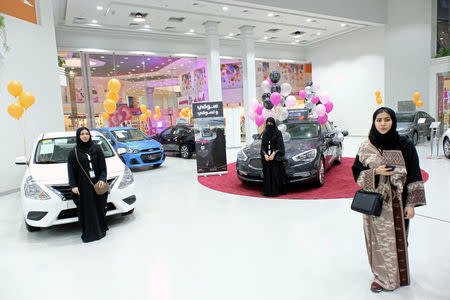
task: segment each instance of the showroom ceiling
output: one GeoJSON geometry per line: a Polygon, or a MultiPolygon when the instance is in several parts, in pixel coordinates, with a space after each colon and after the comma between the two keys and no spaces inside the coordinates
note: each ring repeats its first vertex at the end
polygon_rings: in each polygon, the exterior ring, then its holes
{"type": "Polygon", "coordinates": [[[54,0],[56,26],[85,27],[119,31],[130,31],[175,36],[179,35],[188,36],[205,36],[205,30],[203,23],[207,21],[219,21],[219,34],[221,39],[240,39],[240,26],[254,26],[255,41],[263,43],[288,44],[303,46],[369,26],[371,26],[360,21],[339,20],[336,18],[309,14],[301,11],[295,11],[258,5],[240,1],[179,0],[125,0],[117,1],[95,0],[54,0]]]}

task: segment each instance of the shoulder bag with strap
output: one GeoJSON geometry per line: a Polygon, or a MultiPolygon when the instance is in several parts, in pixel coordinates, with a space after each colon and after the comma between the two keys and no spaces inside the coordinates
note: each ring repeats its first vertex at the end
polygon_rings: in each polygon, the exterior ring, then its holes
{"type": "Polygon", "coordinates": [[[109,184],[106,181],[103,186],[100,186],[100,181],[95,184],[94,185],[90,177],[84,169],[81,164],[78,158],[77,150],[75,147],[75,155],[78,163],[83,172],[86,176],[93,187],[97,195],[102,195],[108,192],[109,192],[110,188],[109,184]]]}
{"type": "Polygon", "coordinates": [[[356,192],[351,205],[351,209],[358,212],[368,215],[371,215],[379,217],[381,215],[382,209],[383,200],[383,196],[389,177],[386,177],[386,181],[381,194],[376,192],[372,192],[361,190],[356,191],[356,192]]]}

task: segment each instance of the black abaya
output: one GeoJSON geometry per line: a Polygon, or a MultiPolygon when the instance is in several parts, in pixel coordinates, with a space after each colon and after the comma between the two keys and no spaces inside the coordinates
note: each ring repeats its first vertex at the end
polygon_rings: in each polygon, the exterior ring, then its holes
{"type": "Polygon", "coordinates": [[[79,191],[80,195],[74,194],[74,201],[77,207],[77,213],[82,230],[81,237],[84,243],[98,240],[104,237],[108,229],[105,221],[107,198],[107,193],[101,195],[97,195],[88,178],[81,168],[75,156],[75,151],[77,151],[79,161],[88,175],[90,169],[88,155],[91,157],[92,167],[96,177],[91,179],[94,184],[100,180],[106,182],[107,173],[105,157],[100,147],[92,143],[85,149],[86,153],[80,150],[76,146],[70,153],[68,159],[68,170],[69,184],[72,188],[77,187],[79,191]]]}

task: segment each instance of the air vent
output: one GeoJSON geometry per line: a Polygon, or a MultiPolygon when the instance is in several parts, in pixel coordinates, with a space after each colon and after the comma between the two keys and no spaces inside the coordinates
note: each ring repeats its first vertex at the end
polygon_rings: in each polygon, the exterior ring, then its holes
{"type": "Polygon", "coordinates": [[[269,29],[265,32],[271,33],[275,33],[280,31],[281,29],[276,28],[273,28],[269,29]]]}
{"type": "Polygon", "coordinates": [[[234,37],[238,37],[242,34],[238,33],[234,35],[234,37]]]}
{"type": "Polygon", "coordinates": [[[129,16],[131,18],[135,18],[138,13],[142,18],[146,18],[148,15],[148,13],[136,12],[131,12],[129,16]]]}
{"type": "Polygon", "coordinates": [[[168,20],[169,22],[182,23],[184,21],[185,17],[170,17],[168,20]]]}
{"type": "Polygon", "coordinates": [[[269,40],[274,40],[278,39],[278,37],[270,37],[269,40]]]}
{"type": "Polygon", "coordinates": [[[87,21],[86,20],[86,19],[82,17],[74,17],[73,19],[73,23],[76,24],[85,24],[89,22],[87,21]]]}
{"type": "Polygon", "coordinates": [[[176,29],[176,27],[168,26],[163,29],[166,30],[171,31],[172,29],[172,31],[176,29]]]}
{"type": "Polygon", "coordinates": [[[81,21],[86,19],[87,18],[81,17],[74,17],[74,21],[81,21]]]}
{"type": "Polygon", "coordinates": [[[135,23],[129,23],[129,26],[138,26],[141,24],[135,23]]]}
{"type": "Polygon", "coordinates": [[[289,34],[295,36],[300,36],[304,34],[305,32],[300,31],[296,31],[289,34]]]}

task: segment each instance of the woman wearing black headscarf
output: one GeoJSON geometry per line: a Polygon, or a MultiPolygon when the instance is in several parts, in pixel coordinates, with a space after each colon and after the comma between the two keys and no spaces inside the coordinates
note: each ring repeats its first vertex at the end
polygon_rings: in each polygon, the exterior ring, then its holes
{"type": "Polygon", "coordinates": [[[274,118],[270,117],[266,121],[265,129],[262,136],[261,152],[261,156],[264,180],[262,194],[264,196],[275,197],[281,194],[286,194],[285,177],[285,168],[282,161],[285,153],[284,143],[282,134],[276,126],[274,118]]]}
{"type": "Polygon", "coordinates": [[[379,292],[383,290],[391,290],[410,284],[407,245],[407,238],[409,223],[409,219],[413,218],[415,213],[414,207],[426,204],[424,189],[417,152],[413,143],[409,138],[399,136],[397,129],[397,121],[395,113],[391,108],[383,107],[376,110],[373,115],[373,122],[368,139],[361,144],[352,168],[354,179],[364,190],[383,194],[383,203],[381,217],[363,215],[364,232],[369,261],[374,277],[371,287],[372,292],[379,292]]]}
{"type": "Polygon", "coordinates": [[[98,240],[104,237],[108,229],[105,220],[106,211],[107,193],[101,195],[97,195],[88,177],[89,175],[93,184],[100,182],[106,183],[107,173],[105,157],[100,147],[92,141],[89,130],[85,127],[80,127],[76,133],[76,139],[77,145],[70,153],[68,159],[68,170],[69,184],[74,195],[74,201],[77,207],[77,212],[80,224],[82,228],[82,237],[83,242],[89,242],[98,240]]]}

